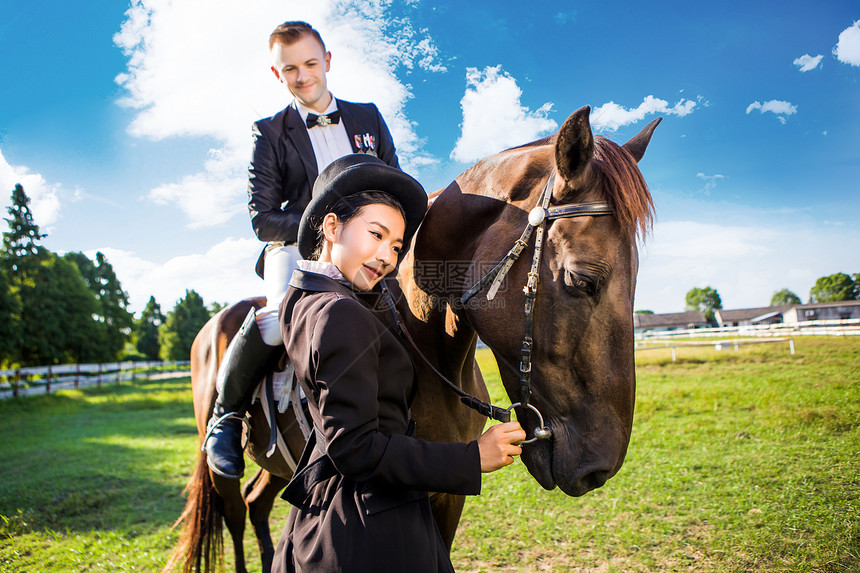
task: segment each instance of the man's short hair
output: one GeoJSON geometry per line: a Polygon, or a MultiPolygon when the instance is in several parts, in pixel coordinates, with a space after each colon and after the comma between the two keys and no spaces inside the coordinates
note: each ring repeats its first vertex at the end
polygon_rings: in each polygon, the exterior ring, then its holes
{"type": "Polygon", "coordinates": [[[269,37],[269,48],[270,52],[276,42],[286,46],[292,45],[306,35],[310,35],[318,41],[325,53],[326,50],[325,45],[319,33],[307,23],[302,21],[288,21],[276,27],[269,37]]]}

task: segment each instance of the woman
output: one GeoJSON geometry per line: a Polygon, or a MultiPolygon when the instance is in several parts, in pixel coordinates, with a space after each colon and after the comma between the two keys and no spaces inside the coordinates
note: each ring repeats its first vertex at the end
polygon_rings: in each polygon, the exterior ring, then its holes
{"type": "Polygon", "coordinates": [[[294,505],[276,551],[273,571],[328,572],[421,572],[454,571],[432,516],[427,491],[478,495],[482,472],[494,471],[512,462],[526,436],[517,422],[496,425],[472,443],[437,443],[414,439],[409,406],[416,389],[415,371],[409,355],[396,334],[356,296],[356,292],[379,291],[379,281],[397,267],[426,211],[428,197],[415,179],[371,156],[356,154],[336,160],[320,174],[299,227],[298,247],[302,258],[280,310],[282,331],[289,358],[308,400],[315,429],[283,497],[294,505]]]}

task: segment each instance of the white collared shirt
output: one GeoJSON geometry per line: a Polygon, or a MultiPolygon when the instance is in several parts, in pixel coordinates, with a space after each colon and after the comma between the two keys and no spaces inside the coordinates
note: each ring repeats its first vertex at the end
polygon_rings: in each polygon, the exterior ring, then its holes
{"type": "MultiPolygon", "coordinates": [[[[316,160],[318,173],[322,172],[330,163],[339,158],[354,152],[344,125],[343,118],[336,124],[331,124],[327,126],[318,126],[307,129],[316,160]]],[[[305,124],[309,113],[316,113],[296,101],[296,108],[305,124]]],[[[336,100],[332,96],[332,101],[325,111],[325,116],[337,110],[336,100]]]]}
{"type": "Polygon", "coordinates": [[[338,268],[331,262],[322,262],[315,260],[300,259],[297,263],[298,268],[304,271],[323,275],[347,285],[351,284],[344,276],[338,268]]]}

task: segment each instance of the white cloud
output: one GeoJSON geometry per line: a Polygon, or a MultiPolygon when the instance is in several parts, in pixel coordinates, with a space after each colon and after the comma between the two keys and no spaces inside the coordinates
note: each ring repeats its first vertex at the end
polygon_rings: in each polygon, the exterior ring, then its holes
{"type": "Polygon", "coordinates": [[[552,108],[552,103],[546,103],[533,112],[521,104],[522,91],[513,77],[498,66],[488,66],[482,72],[475,68],[467,68],[466,79],[467,87],[461,102],[463,117],[460,136],[450,156],[456,161],[471,162],[511,147],[524,144],[539,138],[556,129],[558,124],[547,117],[552,108]]]}
{"type": "Polygon", "coordinates": [[[555,19],[556,23],[563,26],[570,22],[575,22],[577,18],[578,14],[578,10],[572,10],[568,12],[557,12],[554,19],[555,19]]]}
{"type": "Polygon", "coordinates": [[[839,61],[855,66],[860,66],[860,19],[851,26],[842,31],[839,36],[837,45],[833,48],[833,53],[839,61]]]}
{"type": "Polygon", "coordinates": [[[693,221],[673,221],[655,224],[655,241],[651,254],[670,257],[683,262],[683,265],[693,265],[694,274],[706,271],[719,262],[734,261],[748,257],[766,255],[770,250],[766,244],[774,239],[773,233],[764,227],[758,228],[723,225],[716,223],[704,223],[693,221]]]}
{"type": "Polygon", "coordinates": [[[62,186],[58,184],[49,184],[41,174],[31,172],[27,166],[13,166],[9,164],[0,149],[0,191],[3,195],[3,208],[10,206],[10,199],[16,184],[20,184],[30,199],[30,207],[34,222],[40,226],[40,231],[45,232],[60,218],[62,205],[61,200],[62,186]]]}
{"type": "Polygon", "coordinates": [[[595,130],[613,132],[621,127],[641,120],[650,114],[658,113],[682,117],[691,114],[701,100],[701,95],[696,101],[688,100],[683,98],[670,107],[669,103],[665,100],[657,98],[649,94],[638,107],[626,109],[612,101],[595,108],[591,115],[591,124],[595,130]]]}
{"type": "Polygon", "coordinates": [[[799,67],[799,71],[804,72],[810,71],[818,67],[824,55],[811,56],[808,54],[804,54],[804,55],[794,60],[793,64],[799,67]]]}
{"type": "Polygon", "coordinates": [[[230,303],[249,297],[263,294],[263,282],[253,273],[253,267],[261,248],[261,243],[254,239],[234,239],[230,238],[215,245],[204,253],[178,256],[161,263],[145,259],[133,252],[107,247],[84,252],[93,259],[97,251],[103,252],[129,296],[131,309],[138,313],[143,310],[150,296],[154,296],[164,312],[171,310],[178,300],[184,296],[186,289],[196,290],[208,305],[213,302],[230,303]]]}
{"type": "Polygon", "coordinates": [[[786,116],[794,115],[797,111],[797,107],[786,101],[778,100],[772,100],[762,103],[756,100],[747,107],[746,112],[748,114],[755,110],[759,110],[762,114],[766,112],[770,112],[776,115],[778,119],[782,124],[786,124],[786,116]]]}
{"type": "Polygon", "coordinates": [[[725,176],[720,174],[710,175],[706,175],[702,172],[697,173],[697,177],[705,181],[705,186],[703,190],[706,195],[710,195],[711,191],[715,188],[719,180],[725,179],[725,176]]]}
{"type": "Polygon", "coordinates": [[[127,92],[121,103],[138,111],[128,130],[132,135],[158,140],[170,137],[199,136],[215,138],[218,146],[200,171],[154,189],[148,196],[155,201],[175,202],[187,214],[193,227],[217,224],[244,211],[235,207],[245,201],[247,160],[250,149],[250,123],[283,109],[292,98],[271,72],[267,43],[269,32],[286,18],[306,20],[319,30],[333,56],[328,86],[336,96],[353,101],[374,101],[380,108],[396,141],[402,165],[408,170],[435,160],[422,150],[422,145],[404,111],[411,94],[410,87],[396,78],[397,69],[418,67],[428,71],[444,71],[434,42],[422,31],[417,33],[405,18],[394,21],[387,16],[388,2],[367,0],[341,1],[261,0],[250,4],[207,0],[134,0],[114,41],[128,57],[127,70],[115,79],[127,92]]]}
{"type": "Polygon", "coordinates": [[[148,196],[154,203],[162,205],[176,203],[188,217],[190,228],[200,228],[217,225],[225,222],[235,215],[246,212],[247,204],[247,193],[236,193],[247,188],[246,152],[239,152],[233,147],[226,147],[222,149],[210,149],[210,157],[205,164],[205,171],[183,177],[180,181],[161,185],[150,191],[148,196]]]}
{"type": "Polygon", "coordinates": [[[758,224],[735,225],[687,220],[656,223],[652,236],[641,253],[635,308],[663,313],[683,311],[686,292],[693,287],[711,286],[719,292],[724,308],[733,309],[767,306],[774,292],[787,287],[805,300],[816,279],[844,268],[856,268],[860,263],[860,256],[853,246],[860,243],[860,231],[822,223],[770,224],[763,213],[758,224]]]}

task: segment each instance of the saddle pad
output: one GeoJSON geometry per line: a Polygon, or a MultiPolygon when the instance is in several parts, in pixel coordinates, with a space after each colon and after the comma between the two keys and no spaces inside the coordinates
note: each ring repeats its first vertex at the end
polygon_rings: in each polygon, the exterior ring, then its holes
{"type": "MultiPolygon", "coordinates": [[[[273,372],[273,393],[274,401],[278,403],[278,408],[279,412],[283,413],[288,405],[290,400],[291,382],[293,370],[289,364],[284,371],[279,371],[273,372]]],[[[265,383],[265,376],[259,382],[252,396],[252,402],[261,399],[262,393],[262,388],[265,383]]],[[[305,396],[303,390],[299,386],[299,394],[303,399],[305,396]]]]}

